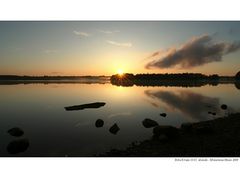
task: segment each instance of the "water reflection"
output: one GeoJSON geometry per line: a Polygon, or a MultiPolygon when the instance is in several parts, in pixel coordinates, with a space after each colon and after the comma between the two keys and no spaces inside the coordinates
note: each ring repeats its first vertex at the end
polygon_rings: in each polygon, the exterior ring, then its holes
{"type": "Polygon", "coordinates": [[[27,150],[29,146],[29,142],[27,138],[26,140],[25,138],[23,139],[19,139],[12,141],[8,144],[7,149],[8,153],[13,154],[17,154],[23,152],[27,150]]]}
{"type": "Polygon", "coordinates": [[[8,130],[8,132],[11,136],[18,137],[22,136],[24,133],[24,132],[21,128],[15,127],[13,128],[8,130]]]}
{"type": "Polygon", "coordinates": [[[162,90],[156,91],[146,90],[145,92],[146,96],[147,96],[155,100],[160,101],[166,104],[169,108],[173,108],[177,110],[186,115],[192,119],[196,120],[194,121],[200,121],[207,120],[210,118],[207,115],[209,111],[211,112],[220,113],[220,105],[219,98],[210,97],[201,95],[188,90],[172,92],[173,91],[160,91],[162,90]]]}
{"type": "MultiPolygon", "coordinates": [[[[9,154],[17,154],[23,152],[27,150],[29,146],[29,143],[28,139],[24,138],[19,138],[21,139],[16,139],[10,142],[7,147],[7,150],[9,154]]],[[[11,136],[16,137],[20,137],[24,135],[24,131],[22,129],[18,127],[16,127],[9,129],[8,132],[11,136]]]]}
{"type": "Polygon", "coordinates": [[[142,122],[146,117],[154,120],[161,125],[170,125],[178,128],[186,119],[192,121],[198,121],[216,118],[224,116],[229,112],[230,106],[238,111],[239,107],[240,92],[233,85],[227,84],[222,84],[215,87],[207,85],[203,87],[188,88],[176,87],[117,87],[110,84],[105,85],[93,84],[89,85],[85,84],[31,84],[27,85],[0,85],[0,111],[1,115],[0,124],[1,133],[0,138],[3,147],[0,150],[0,156],[62,156],[66,155],[73,156],[90,156],[96,154],[107,152],[110,148],[118,148],[123,149],[129,145],[132,141],[141,141],[152,137],[152,129],[145,129],[142,122]],[[108,104],[98,109],[86,109],[79,111],[65,111],[64,107],[69,105],[89,103],[90,102],[103,101],[108,104]],[[8,130],[17,127],[21,128],[25,135],[14,129],[16,131],[9,136],[8,130]],[[220,106],[227,103],[228,109],[223,111],[220,106]],[[96,123],[97,118],[104,121],[103,126],[100,122],[96,123]],[[210,114],[207,112],[216,113],[216,115],[210,114]],[[162,113],[167,113],[166,118],[162,113]],[[112,127],[116,122],[117,126],[112,127]],[[152,103],[150,106],[149,101],[152,103]]]}
{"type": "Polygon", "coordinates": [[[235,82],[234,84],[237,89],[240,90],[240,82],[235,82]]]}

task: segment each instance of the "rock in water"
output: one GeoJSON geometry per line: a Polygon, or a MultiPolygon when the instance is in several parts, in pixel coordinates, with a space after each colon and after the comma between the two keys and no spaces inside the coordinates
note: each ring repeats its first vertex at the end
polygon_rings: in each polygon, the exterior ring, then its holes
{"type": "Polygon", "coordinates": [[[214,112],[211,114],[215,116],[217,114],[214,112]]]}
{"type": "Polygon", "coordinates": [[[102,127],[103,127],[104,123],[105,122],[101,119],[97,119],[95,123],[95,125],[97,128],[102,127]]]}
{"type": "Polygon", "coordinates": [[[165,117],[168,115],[165,113],[161,113],[160,116],[165,117]]]}
{"type": "Polygon", "coordinates": [[[227,109],[227,105],[226,104],[222,104],[221,107],[221,109],[226,110],[227,109]]]}
{"type": "Polygon", "coordinates": [[[177,136],[179,132],[178,129],[172,126],[156,126],[155,128],[154,126],[153,133],[155,136],[165,135],[169,138],[172,138],[177,136]]]}
{"type": "Polygon", "coordinates": [[[21,129],[17,127],[11,129],[9,129],[8,132],[11,136],[19,137],[23,135],[24,133],[25,132],[21,129]]]}
{"type": "Polygon", "coordinates": [[[17,139],[19,140],[15,140],[9,143],[7,147],[7,151],[11,154],[15,154],[20,153],[26,151],[29,146],[29,141],[26,139],[17,139]]]}
{"type": "Polygon", "coordinates": [[[146,118],[146,119],[143,120],[142,123],[145,128],[149,128],[157,126],[159,124],[157,122],[151,119],[146,118]]]}
{"type": "Polygon", "coordinates": [[[91,103],[79,105],[77,105],[65,107],[65,110],[68,111],[80,110],[89,109],[94,109],[102,107],[107,103],[101,102],[94,102],[96,103],[91,103]]]}
{"type": "Polygon", "coordinates": [[[116,123],[111,127],[110,126],[109,132],[115,135],[117,134],[117,133],[120,129],[116,123]]]}

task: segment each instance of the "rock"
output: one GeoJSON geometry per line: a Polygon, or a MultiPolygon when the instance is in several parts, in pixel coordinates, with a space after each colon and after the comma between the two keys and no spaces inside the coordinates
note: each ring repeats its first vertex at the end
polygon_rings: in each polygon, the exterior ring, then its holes
{"type": "Polygon", "coordinates": [[[161,113],[160,116],[165,117],[168,115],[165,113],[161,113]]]}
{"type": "Polygon", "coordinates": [[[71,111],[78,110],[91,109],[103,107],[106,103],[102,102],[94,102],[96,103],[91,103],[79,105],[70,106],[66,107],[65,108],[66,111],[71,111]]]}
{"type": "Polygon", "coordinates": [[[211,110],[210,112],[209,110],[208,114],[212,114],[211,110]]]}
{"type": "Polygon", "coordinates": [[[191,132],[193,127],[192,123],[182,123],[181,125],[181,129],[185,132],[191,132]]]}
{"type": "Polygon", "coordinates": [[[24,133],[25,132],[21,129],[17,127],[11,129],[9,129],[8,132],[11,136],[19,137],[23,135],[24,133]]]}
{"type": "Polygon", "coordinates": [[[153,128],[153,133],[155,136],[159,136],[163,134],[170,138],[176,137],[177,136],[179,132],[178,129],[172,126],[157,126],[153,128]]]}
{"type": "Polygon", "coordinates": [[[210,134],[214,132],[214,130],[212,124],[205,123],[201,123],[201,124],[194,125],[193,128],[194,132],[198,134],[210,134]]]}
{"type": "Polygon", "coordinates": [[[149,128],[157,126],[159,124],[157,122],[151,119],[146,118],[146,119],[143,120],[142,123],[145,128],[149,128]]]}
{"type": "Polygon", "coordinates": [[[221,107],[221,109],[226,110],[227,109],[227,105],[226,104],[222,104],[221,107]]]}
{"type": "Polygon", "coordinates": [[[105,122],[101,119],[97,119],[95,123],[95,125],[97,128],[102,127],[103,127],[104,123],[105,122]]]}
{"type": "Polygon", "coordinates": [[[111,127],[110,126],[109,132],[115,135],[117,134],[117,133],[120,129],[116,123],[111,127]]]}
{"type": "Polygon", "coordinates": [[[15,154],[23,152],[27,150],[29,146],[29,142],[28,139],[17,139],[19,140],[15,140],[9,143],[7,147],[7,151],[11,154],[15,154]]]}

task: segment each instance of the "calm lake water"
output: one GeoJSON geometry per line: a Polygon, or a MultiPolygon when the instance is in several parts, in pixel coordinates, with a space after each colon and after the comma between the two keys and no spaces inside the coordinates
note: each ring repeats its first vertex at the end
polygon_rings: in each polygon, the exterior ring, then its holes
{"type": "Polygon", "coordinates": [[[142,122],[144,118],[150,118],[163,125],[172,125],[178,127],[184,122],[197,122],[211,119],[225,115],[226,113],[220,109],[221,104],[226,104],[230,107],[227,112],[239,112],[240,90],[236,88],[234,84],[220,84],[216,86],[188,87],[190,88],[176,87],[123,87],[115,86],[109,83],[105,84],[57,83],[59,84],[32,84],[0,85],[0,138],[1,142],[0,151],[0,156],[92,156],[96,154],[107,152],[112,148],[125,148],[134,141],[141,141],[150,138],[152,134],[152,129],[147,129],[143,127],[142,122]],[[23,152],[16,154],[10,154],[7,149],[10,142],[12,142],[25,137],[29,142],[29,146],[23,152]],[[105,106],[95,109],[88,109],[76,111],[67,111],[63,108],[67,106],[83,104],[92,102],[106,102],[105,106]],[[14,127],[19,127],[23,129],[24,135],[18,138],[9,135],[7,131],[14,127]],[[110,133],[109,129],[114,123],[118,124],[120,131],[115,135],[110,133]],[[104,119],[104,126],[100,128],[95,128],[95,121],[98,119],[104,119]],[[167,113],[167,117],[161,117],[159,114],[164,112],[167,113]],[[216,116],[208,114],[209,111],[216,112],[216,116]]]}

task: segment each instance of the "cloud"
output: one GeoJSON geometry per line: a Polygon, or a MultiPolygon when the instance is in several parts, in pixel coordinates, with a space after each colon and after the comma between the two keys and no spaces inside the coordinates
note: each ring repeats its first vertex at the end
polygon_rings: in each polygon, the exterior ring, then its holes
{"type": "Polygon", "coordinates": [[[100,32],[106,34],[111,34],[121,32],[119,30],[115,30],[111,31],[107,30],[97,30],[100,32]]]}
{"type": "Polygon", "coordinates": [[[85,37],[89,37],[90,35],[90,34],[85,32],[79,31],[73,31],[74,34],[80,36],[85,37]]]}
{"type": "Polygon", "coordinates": [[[109,40],[106,41],[106,42],[112,45],[114,45],[124,47],[132,47],[132,43],[131,42],[121,43],[109,40]]]}
{"type": "Polygon", "coordinates": [[[213,62],[218,62],[222,61],[223,56],[236,51],[240,49],[240,42],[226,43],[228,42],[214,42],[211,36],[207,35],[201,35],[203,36],[194,37],[188,41],[179,48],[177,48],[173,47],[163,51],[157,51],[150,55],[151,60],[153,61],[148,62],[146,66],[144,66],[148,69],[153,68],[169,68],[178,67],[186,69],[204,65],[205,64],[213,62]]]}

